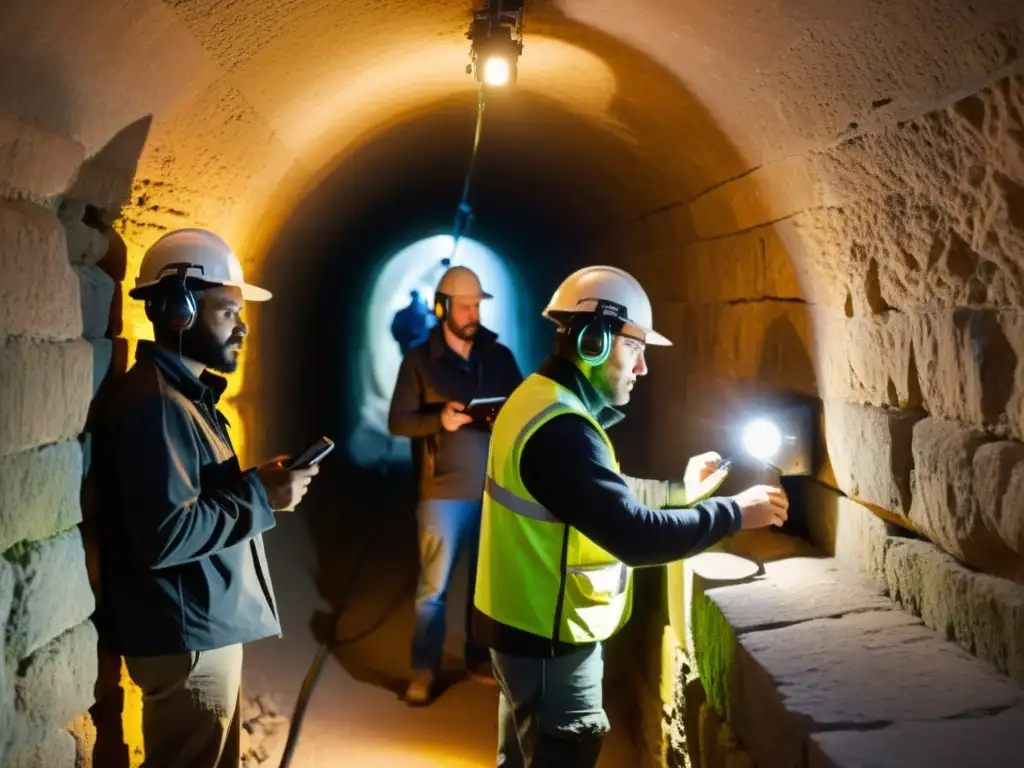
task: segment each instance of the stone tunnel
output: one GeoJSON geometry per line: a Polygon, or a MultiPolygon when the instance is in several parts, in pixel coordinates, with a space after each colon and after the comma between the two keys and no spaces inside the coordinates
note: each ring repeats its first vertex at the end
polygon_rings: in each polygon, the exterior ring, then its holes
{"type": "MultiPolygon", "coordinates": [[[[627,472],[650,477],[680,476],[690,454],[730,451],[734,416],[751,402],[811,402],[822,455],[811,476],[785,479],[795,512],[783,530],[731,537],[719,548],[762,564],[757,578],[736,580],[694,560],[643,573],[631,627],[608,645],[613,729],[632,745],[602,766],[1018,766],[1024,705],[1024,8],[1018,0],[779,0],[535,0],[525,5],[525,44],[514,89],[489,96],[473,189],[473,238],[495,249],[521,274],[522,313],[539,345],[551,332],[536,315],[562,277],[587,262],[616,264],[636,274],[652,296],[656,324],[676,345],[649,353],[650,370],[616,436],[627,472]]],[[[118,663],[97,652],[87,508],[91,403],[151,333],[140,304],[126,297],[144,252],[163,233],[186,225],[214,229],[240,253],[250,280],[274,289],[274,301],[246,311],[253,332],[224,404],[244,466],[293,449],[320,433],[352,431],[351,397],[366,298],[385,258],[410,242],[449,230],[472,145],[478,91],[465,72],[470,0],[364,1],[4,0],[0,10],[0,616],[2,624],[0,763],[11,768],[139,765],[137,701],[118,663]],[[100,757],[104,722],[122,727],[110,756],[100,757]]],[[[375,702],[393,742],[408,728],[434,740],[418,752],[343,751],[361,738],[355,725],[301,765],[492,765],[496,696],[485,690],[460,701],[453,691],[443,716],[375,702]],[[461,758],[458,745],[476,740],[480,749],[461,758]]],[[[346,509],[375,497],[337,484],[319,498],[343,540],[346,509]]],[[[308,738],[323,740],[332,718],[367,705],[360,687],[311,709],[337,707],[308,738]]],[[[283,706],[285,717],[316,643],[308,638],[283,706]]],[[[270,670],[283,652],[256,649],[245,664],[270,670]]],[[[282,641],[311,635],[304,604],[282,641]]],[[[274,574],[311,568],[272,550],[274,574]]],[[[722,493],[739,491],[754,469],[741,466],[722,493]]],[[[319,551],[321,561],[348,558],[342,544],[319,551]]],[[[289,516],[292,530],[316,517],[289,516]]]]}

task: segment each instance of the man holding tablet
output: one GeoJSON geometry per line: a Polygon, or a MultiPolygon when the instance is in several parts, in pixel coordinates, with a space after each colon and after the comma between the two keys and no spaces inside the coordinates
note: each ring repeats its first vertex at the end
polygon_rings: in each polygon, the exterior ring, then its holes
{"type": "Polygon", "coordinates": [[[480,324],[480,302],[493,297],[482,290],[477,274],[462,265],[447,269],[435,291],[434,312],[439,321],[424,343],[409,350],[401,364],[390,408],[389,427],[391,433],[413,439],[414,463],[419,467],[419,501],[417,507],[421,569],[416,601],[416,625],[412,646],[412,677],[404,698],[411,705],[425,705],[433,699],[446,633],[446,598],[450,577],[462,551],[469,555],[470,581],[466,610],[466,667],[474,676],[492,679],[489,650],[471,640],[468,626],[475,578],[480,519],[491,424],[499,402],[487,400],[506,397],[522,382],[522,375],[510,349],[497,342],[497,335],[480,324]]]}

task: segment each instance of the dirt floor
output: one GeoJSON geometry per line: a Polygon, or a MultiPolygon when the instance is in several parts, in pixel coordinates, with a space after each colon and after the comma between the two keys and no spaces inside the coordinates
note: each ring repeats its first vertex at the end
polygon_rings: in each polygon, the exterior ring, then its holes
{"type": "MultiPolygon", "coordinates": [[[[453,668],[452,683],[431,707],[411,708],[398,699],[409,672],[409,645],[413,623],[413,593],[416,575],[415,528],[407,477],[346,473],[344,477],[329,477],[328,467],[297,513],[280,515],[278,526],[265,537],[284,630],[283,638],[266,640],[247,646],[244,679],[246,697],[270,695],[283,717],[291,719],[303,680],[330,625],[334,608],[351,595],[339,625],[341,637],[363,636],[334,650],[326,661],[308,707],[291,768],[324,768],[336,766],[402,766],[406,768],[481,768],[495,765],[497,693],[495,687],[457,678],[464,633],[461,618],[466,583],[464,563],[459,567],[450,600],[446,667],[453,668]],[[361,558],[362,564],[352,581],[353,568],[361,558]]],[[[638,764],[624,720],[613,701],[607,702],[613,729],[602,754],[599,768],[629,768],[638,764]]],[[[249,763],[277,767],[283,753],[285,724],[278,720],[276,737],[264,739],[265,761],[249,763]]]]}

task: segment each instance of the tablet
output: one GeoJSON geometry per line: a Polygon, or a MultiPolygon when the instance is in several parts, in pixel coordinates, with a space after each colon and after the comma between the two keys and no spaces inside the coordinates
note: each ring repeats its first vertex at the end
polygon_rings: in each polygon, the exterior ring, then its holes
{"type": "Polygon", "coordinates": [[[495,397],[491,398],[478,398],[471,400],[466,407],[465,412],[472,417],[475,423],[479,423],[492,424],[497,416],[506,399],[503,397],[495,397]]]}

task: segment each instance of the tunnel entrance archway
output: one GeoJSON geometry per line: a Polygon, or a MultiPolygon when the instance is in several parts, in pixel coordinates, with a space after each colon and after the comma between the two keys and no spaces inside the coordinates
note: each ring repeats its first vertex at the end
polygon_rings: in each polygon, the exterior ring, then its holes
{"type": "Polygon", "coordinates": [[[393,322],[397,313],[410,307],[414,290],[421,303],[422,320],[428,328],[436,323],[431,311],[435,287],[446,267],[443,260],[450,259],[451,265],[463,265],[476,272],[485,290],[499,298],[481,302],[481,324],[500,335],[501,342],[510,348],[517,359],[522,360],[524,351],[519,320],[521,308],[517,299],[523,292],[514,271],[494,250],[471,238],[462,238],[453,254],[453,238],[447,235],[435,235],[414,242],[401,249],[380,266],[371,281],[366,304],[367,311],[359,359],[369,361],[353,372],[360,379],[356,384],[358,421],[348,440],[348,452],[358,465],[380,467],[392,464],[407,464],[410,458],[408,438],[391,436],[388,429],[388,411],[402,357],[400,345],[393,332],[393,322]]]}

